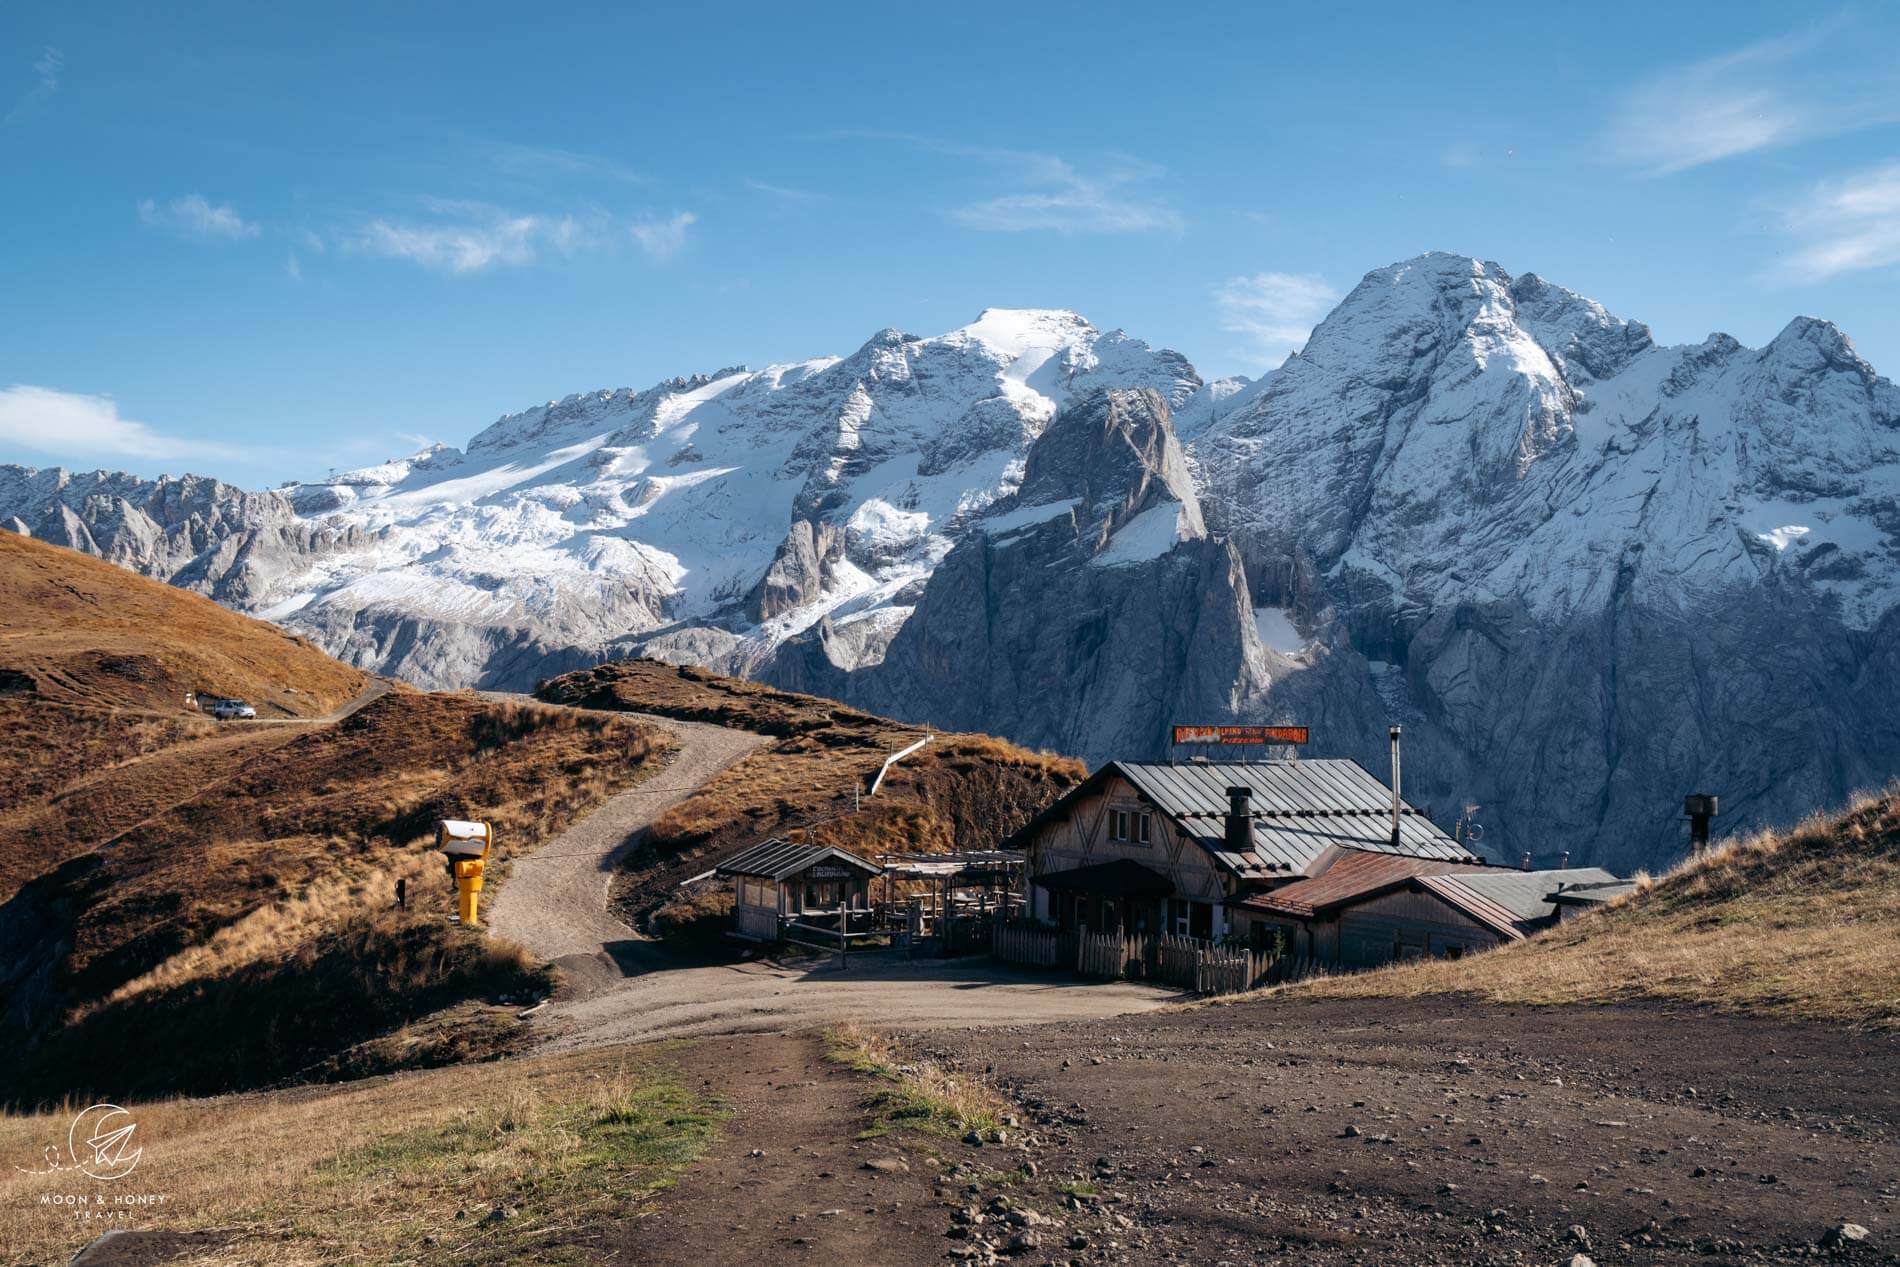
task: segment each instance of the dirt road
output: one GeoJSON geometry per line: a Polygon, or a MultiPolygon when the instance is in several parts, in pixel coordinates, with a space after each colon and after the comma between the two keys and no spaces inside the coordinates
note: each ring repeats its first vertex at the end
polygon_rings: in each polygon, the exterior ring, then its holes
{"type": "Polygon", "coordinates": [[[622,943],[608,953],[628,963],[635,974],[604,989],[552,1005],[541,1028],[550,1046],[559,1049],[717,1034],[788,1032],[848,1019],[909,1027],[963,1027],[1013,1021],[1082,1021],[1148,1011],[1180,1001],[1183,996],[1133,982],[1087,983],[1061,973],[1028,974],[985,958],[911,960],[896,951],[853,954],[842,971],[830,957],[790,962],[767,958],[713,965],[683,965],[660,958],[664,953],[650,943],[622,943]]]}
{"type": "Polygon", "coordinates": [[[1846,1262],[1900,1262],[1900,1049],[1896,1036],[1638,1005],[1539,1009],[1502,1007],[1453,998],[1370,1003],[1272,998],[1120,1021],[917,1034],[916,1043],[1004,1081],[1049,1143],[1033,1153],[1043,1179],[1015,1190],[1018,1200],[1056,1205],[1056,1183],[1086,1184],[1101,1200],[1068,1218],[1088,1239],[1087,1262],[1568,1263],[1579,1252],[1602,1264],[1808,1260],[1843,1222],[1869,1229],[1868,1241],[1839,1253],[1846,1262]]]}
{"type": "Polygon", "coordinates": [[[660,773],[609,799],[591,815],[531,854],[512,860],[508,875],[488,911],[492,932],[522,945],[538,957],[560,965],[584,992],[620,977],[623,970],[607,949],[637,940],[636,934],[608,911],[609,886],[616,861],[652,820],[763,743],[762,736],[722,727],[642,715],[614,713],[668,731],[679,746],[660,773]]]}
{"type": "Polygon", "coordinates": [[[491,930],[562,968],[567,988],[533,1019],[542,1043],[557,1050],[689,1036],[791,1032],[849,1018],[913,1026],[972,1025],[1012,1019],[1083,1020],[1154,1009],[1180,996],[1138,984],[1083,985],[1066,977],[1022,974],[983,960],[911,960],[893,951],[852,956],[844,971],[829,956],[806,961],[763,958],[735,947],[728,962],[710,964],[683,958],[625,925],[609,909],[609,886],[616,861],[655,817],[766,741],[750,732],[641,714],[619,713],[673,733],[680,748],[655,777],[611,799],[591,816],[532,854],[514,860],[488,911],[491,930]]]}

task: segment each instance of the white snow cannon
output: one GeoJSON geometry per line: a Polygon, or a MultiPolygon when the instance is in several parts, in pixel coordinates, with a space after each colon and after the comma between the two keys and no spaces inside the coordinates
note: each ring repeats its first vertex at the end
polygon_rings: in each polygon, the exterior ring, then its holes
{"type": "Polygon", "coordinates": [[[491,828],[487,822],[443,819],[437,822],[437,840],[436,849],[454,859],[486,857],[491,839],[491,828]]]}

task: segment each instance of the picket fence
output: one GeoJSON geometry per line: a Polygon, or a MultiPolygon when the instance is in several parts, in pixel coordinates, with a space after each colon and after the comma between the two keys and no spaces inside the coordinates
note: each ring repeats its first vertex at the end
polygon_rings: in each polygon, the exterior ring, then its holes
{"type": "Polygon", "coordinates": [[[1113,979],[1136,979],[1176,985],[1205,995],[1236,993],[1254,988],[1272,978],[1277,961],[1273,955],[1177,935],[1136,936],[1080,932],[1062,933],[1029,923],[998,924],[992,942],[992,954],[1009,962],[1044,967],[1070,967],[1078,974],[1113,979]]]}

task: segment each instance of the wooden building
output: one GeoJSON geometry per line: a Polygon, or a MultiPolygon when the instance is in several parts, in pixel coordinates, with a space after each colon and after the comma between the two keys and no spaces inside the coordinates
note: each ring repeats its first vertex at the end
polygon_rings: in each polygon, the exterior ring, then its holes
{"type": "Polygon", "coordinates": [[[1593,894],[1602,886],[1620,884],[1612,874],[1595,868],[1536,871],[1353,851],[1317,876],[1257,894],[1240,903],[1236,916],[1256,945],[1277,940],[1289,955],[1317,966],[1368,967],[1413,957],[1455,957],[1517,939],[1559,920],[1562,895],[1572,886],[1593,894]]]}
{"type": "Polygon", "coordinates": [[[738,854],[716,868],[714,874],[734,881],[736,935],[759,942],[781,940],[787,922],[821,925],[834,924],[842,914],[848,926],[858,913],[869,911],[869,884],[883,868],[841,849],[820,845],[793,843],[775,837],[738,854]]]}
{"type": "Polygon", "coordinates": [[[1478,859],[1352,760],[1317,759],[1260,763],[1109,763],[1030,822],[1004,844],[1027,855],[1032,915],[1064,929],[1183,935],[1217,941],[1236,932],[1236,908],[1255,894],[1322,874],[1350,851],[1475,864],[1478,859]]]}

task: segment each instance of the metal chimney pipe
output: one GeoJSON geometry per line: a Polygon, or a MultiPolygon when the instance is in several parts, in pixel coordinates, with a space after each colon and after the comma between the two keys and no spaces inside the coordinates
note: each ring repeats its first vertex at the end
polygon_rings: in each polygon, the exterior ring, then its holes
{"type": "Polygon", "coordinates": [[[1571,855],[1569,849],[1562,850],[1560,858],[1560,869],[1568,869],[1570,866],[1570,859],[1571,855]]]}
{"type": "Polygon", "coordinates": [[[1391,843],[1396,846],[1400,843],[1401,826],[1401,726],[1393,725],[1389,730],[1391,749],[1391,843]]]}
{"type": "Polygon", "coordinates": [[[1524,851],[1521,856],[1521,860],[1520,869],[1527,872],[1532,870],[1533,861],[1532,854],[1528,851],[1524,851]]]}
{"type": "Polygon", "coordinates": [[[1245,853],[1252,849],[1250,810],[1251,788],[1244,786],[1232,786],[1227,789],[1230,803],[1225,820],[1224,842],[1227,851],[1233,853],[1245,853]]]}

